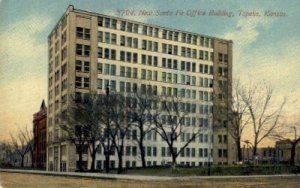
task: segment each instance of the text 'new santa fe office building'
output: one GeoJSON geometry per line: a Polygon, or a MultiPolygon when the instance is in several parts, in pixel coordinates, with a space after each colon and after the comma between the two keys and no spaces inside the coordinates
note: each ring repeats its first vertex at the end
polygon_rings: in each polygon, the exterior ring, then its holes
{"type": "MultiPolygon", "coordinates": [[[[205,126],[209,128],[189,145],[177,159],[177,163],[192,166],[206,166],[209,161],[215,164],[231,164],[234,160],[233,143],[228,131],[228,120],[226,116],[217,117],[217,108],[228,108],[231,96],[232,65],[232,42],[227,40],[207,36],[203,35],[129,20],[75,9],[70,5],[48,37],[49,53],[48,113],[47,130],[48,134],[47,157],[47,171],[75,171],[78,158],[73,144],[59,141],[63,131],[59,128],[60,120],[59,115],[63,112],[74,98],[75,94],[92,92],[105,93],[105,86],[109,85],[111,90],[118,92],[130,92],[135,88],[146,91],[150,88],[154,93],[180,97],[190,112],[188,117],[185,117],[185,126],[205,126]]],[[[167,146],[157,134],[153,132],[145,138],[146,161],[148,166],[155,165],[162,165],[172,161],[167,146]]],[[[125,167],[141,166],[139,150],[133,142],[127,141],[123,162],[125,167]]],[[[104,169],[104,152],[98,151],[96,162],[97,168],[104,169]]],[[[117,156],[113,155],[111,159],[111,167],[117,167],[117,156]]],[[[85,153],[84,164],[87,168],[90,164],[89,155],[85,153]]],[[[180,139],[187,139],[191,134],[187,133],[180,139]]]]}

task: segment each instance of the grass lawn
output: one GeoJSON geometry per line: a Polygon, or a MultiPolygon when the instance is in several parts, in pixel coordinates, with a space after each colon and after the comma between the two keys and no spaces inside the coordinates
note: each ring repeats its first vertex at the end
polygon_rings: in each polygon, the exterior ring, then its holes
{"type": "Polygon", "coordinates": [[[210,175],[218,175],[216,176],[223,175],[262,175],[285,174],[291,174],[300,173],[300,168],[282,165],[275,166],[277,165],[270,166],[264,165],[258,166],[214,166],[210,168],[206,167],[198,168],[200,167],[193,167],[187,168],[177,167],[174,171],[172,168],[160,167],[154,167],[143,169],[142,168],[130,169],[125,170],[124,174],[130,174],[134,175],[135,174],[144,175],[167,176],[207,176],[210,170],[210,175]]]}

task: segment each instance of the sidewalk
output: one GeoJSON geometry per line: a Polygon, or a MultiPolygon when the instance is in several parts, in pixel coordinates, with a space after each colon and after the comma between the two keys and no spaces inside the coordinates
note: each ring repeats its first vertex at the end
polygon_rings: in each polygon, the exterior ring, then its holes
{"type": "Polygon", "coordinates": [[[188,176],[180,177],[160,176],[156,176],[134,175],[115,174],[95,173],[91,173],[69,172],[54,172],[38,170],[31,170],[9,169],[1,169],[0,167],[0,172],[22,173],[30,174],[45,175],[56,176],[73,177],[84,178],[105,179],[116,179],[129,180],[133,180],[162,181],[179,180],[200,179],[225,179],[248,178],[246,179],[253,178],[267,178],[274,177],[278,178],[283,177],[299,177],[300,179],[300,174],[291,174],[269,175],[262,175],[240,176],[188,176]]]}

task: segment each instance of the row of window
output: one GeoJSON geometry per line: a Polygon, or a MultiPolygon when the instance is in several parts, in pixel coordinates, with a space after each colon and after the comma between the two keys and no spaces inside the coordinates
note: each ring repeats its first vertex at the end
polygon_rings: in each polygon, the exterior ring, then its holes
{"type": "MultiPolygon", "coordinates": [[[[116,65],[112,64],[108,64],[98,63],[97,66],[97,70],[99,74],[114,75],[115,77],[117,70],[117,69],[116,65]],[[104,67],[104,72],[103,70],[104,67]]],[[[127,67],[125,66],[120,66],[120,70],[119,75],[122,77],[133,78],[137,79],[138,77],[138,68],[127,67]]],[[[141,69],[141,73],[140,77],[141,79],[146,80],[158,81],[158,71],[151,70],[141,69]]],[[[169,83],[173,83],[177,84],[178,82],[178,74],[162,72],[161,75],[161,79],[160,81],[169,83]]],[[[181,74],[181,84],[188,85],[196,86],[196,76],[192,76],[181,74]]],[[[198,85],[202,87],[212,87],[213,81],[212,79],[199,77],[199,83],[198,85]]],[[[81,61],[78,61],[78,67],[76,62],[76,70],[79,71],[88,72],[89,68],[89,63],[84,61],[84,65],[83,65],[81,61]],[[82,70],[83,66],[85,70],[82,70]]]]}
{"type": "Polygon", "coordinates": [[[98,26],[103,27],[105,27],[113,29],[118,29],[122,31],[125,31],[134,33],[138,33],[149,36],[156,37],[160,37],[164,39],[176,41],[182,41],[180,42],[211,48],[213,48],[213,39],[207,37],[181,32],[174,31],[163,29],[156,28],[151,26],[141,25],[141,31],[139,31],[139,24],[128,22],[130,21],[120,21],[120,25],[119,29],[117,23],[119,22],[115,19],[113,19],[105,17],[98,17],[98,26]],[[159,31],[161,30],[163,36],[159,36],[159,31]]]}
{"type": "MultiPolygon", "coordinates": [[[[65,75],[67,71],[67,65],[66,63],[62,65],[61,68],[61,73],[60,75],[60,70],[58,70],[56,71],[54,76],[55,80],[55,82],[58,82],[60,78],[61,77],[65,75]]],[[[49,87],[51,87],[53,83],[53,76],[50,76],[49,79],[49,87]]],[[[52,71],[53,71],[52,67],[51,70],[52,71]]],[[[52,65],[51,63],[50,65],[52,65]]]]}
{"type": "MultiPolygon", "coordinates": [[[[198,54],[196,49],[192,49],[187,47],[181,47],[181,56],[186,57],[197,59],[214,61],[213,60],[213,52],[199,50],[199,54],[198,54]]],[[[104,42],[110,44],[117,44],[117,34],[113,33],[98,31],[98,42],[104,42]]],[[[122,35],[121,34],[119,42],[120,46],[123,46],[135,48],[139,49],[139,45],[138,38],[136,38],[130,37],[122,35]]],[[[143,50],[158,52],[158,42],[156,42],[149,40],[142,40],[141,47],[142,51],[143,50]]],[[[178,47],[179,46],[170,44],[162,43],[162,53],[177,55],[178,55],[178,47]]]]}
{"type": "MultiPolygon", "coordinates": [[[[185,126],[189,126],[196,127],[196,126],[201,127],[208,127],[209,125],[209,123],[208,118],[204,118],[188,117],[181,117],[181,119],[180,120],[176,120],[178,119],[177,116],[165,115],[161,115],[161,116],[160,120],[162,124],[168,124],[170,125],[174,123],[175,121],[175,124],[178,124],[178,121],[180,121],[180,124],[185,126]]],[[[188,111],[189,112],[192,110],[188,110],[184,108],[193,108],[193,106],[197,106],[196,105],[188,103],[182,103],[179,105],[183,105],[183,106],[181,109],[188,111]],[[189,106],[189,107],[186,106],[190,105],[189,106]]],[[[184,142],[185,141],[183,138],[182,142],[184,142]]],[[[184,135],[180,135],[182,136],[184,137],[184,135]]],[[[190,139],[190,137],[187,138],[190,139]]],[[[203,140],[201,141],[202,143],[203,141],[203,140]]],[[[198,141],[200,142],[200,140],[198,141]]]]}
{"type": "MultiPolygon", "coordinates": [[[[138,63],[138,55],[139,54],[130,52],[120,51],[120,56],[119,61],[138,63]]],[[[157,67],[158,65],[158,57],[156,56],[142,54],[141,57],[141,63],[145,65],[153,66],[157,67]]],[[[105,55],[103,57],[103,48],[99,47],[98,50],[98,58],[103,58],[116,60],[116,51],[112,49],[104,48],[104,53],[105,55]]],[[[178,63],[176,59],[172,59],[162,58],[161,65],[161,67],[173,69],[178,70],[178,63]]],[[[192,62],[181,61],[181,66],[180,70],[185,71],[189,71],[196,72],[196,63],[192,62]]],[[[206,65],[202,64],[199,64],[199,67],[198,72],[200,72],[204,74],[213,74],[213,66],[206,65]]]]}
{"type": "MultiPolygon", "coordinates": [[[[164,96],[169,97],[176,97],[180,96],[181,98],[190,99],[197,99],[197,94],[196,90],[186,89],[182,88],[182,89],[175,88],[162,86],[161,94],[164,96]]],[[[120,81],[119,86],[119,91],[121,92],[125,92],[129,93],[132,92],[137,92],[138,90],[138,84],[136,83],[132,83],[128,82],[120,81]]],[[[116,91],[116,81],[114,80],[110,80],[110,81],[106,79],[103,81],[103,79],[97,79],[97,89],[105,89],[105,85],[109,85],[112,91],[116,91]]],[[[141,93],[146,94],[150,94],[157,95],[158,91],[157,90],[157,86],[153,86],[149,85],[141,84],[141,93]]],[[[204,91],[199,91],[199,100],[204,101],[212,101],[213,99],[213,94],[212,92],[204,91]]],[[[131,70],[127,70],[128,67],[126,67],[126,73],[125,70],[125,66],[121,74],[129,78],[132,74],[134,78],[137,74],[136,69],[133,69],[133,73],[131,73],[131,70]]],[[[106,69],[108,74],[109,69],[106,69]]]]}
{"type": "MultiPolygon", "coordinates": [[[[175,88],[162,86],[161,90],[161,94],[164,96],[169,97],[176,97],[180,96],[181,98],[190,99],[197,99],[197,94],[196,90],[186,89],[182,88],[182,89],[175,88]]],[[[136,83],[132,83],[128,82],[120,81],[119,86],[119,91],[122,92],[126,92],[128,93],[133,92],[137,92],[138,90],[138,84],[136,83]]],[[[97,79],[97,89],[105,89],[105,85],[109,85],[112,91],[116,91],[116,81],[114,80],[110,80],[110,81],[106,79],[103,81],[103,79],[97,79]]],[[[120,73],[122,76],[130,78],[131,77],[135,78],[137,75],[137,69],[134,68],[132,73],[130,67],[121,67],[121,73],[120,73]]],[[[146,94],[146,93],[151,94],[157,95],[157,86],[153,86],[149,85],[141,84],[141,93],[146,94]]],[[[213,94],[212,92],[204,91],[199,91],[199,100],[204,101],[212,101],[213,99],[213,94]]],[[[108,74],[110,74],[115,73],[113,68],[109,68],[109,64],[104,64],[107,65],[104,71],[108,74]]]]}

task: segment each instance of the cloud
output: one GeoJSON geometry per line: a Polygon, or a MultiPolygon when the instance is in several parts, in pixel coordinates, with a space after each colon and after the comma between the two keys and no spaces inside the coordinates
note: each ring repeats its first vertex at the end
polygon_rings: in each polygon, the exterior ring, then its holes
{"type": "Polygon", "coordinates": [[[8,26],[7,29],[1,32],[0,37],[1,44],[0,48],[1,66],[6,66],[9,64],[13,64],[18,63],[20,67],[25,65],[32,67],[35,65],[34,62],[38,62],[42,63],[41,61],[46,62],[47,46],[47,40],[39,41],[39,36],[47,27],[51,22],[50,18],[46,17],[39,16],[35,15],[37,16],[26,17],[22,20],[13,24],[8,26]]]}
{"type": "Polygon", "coordinates": [[[266,28],[270,25],[272,21],[269,19],[265,19],[260,17],[258,18],[252,17],[254,18],[241,18],[238,20],[236,25],[234,29],[224,34],[223,38],[231,40],[233,40],[234,44],[234,48],[235,52],[234,57],[235,55],[235,60],[239,61],[243,60],[247,48],[256,41],[259,35],[259,27],[261,26],[266,28]]]}

